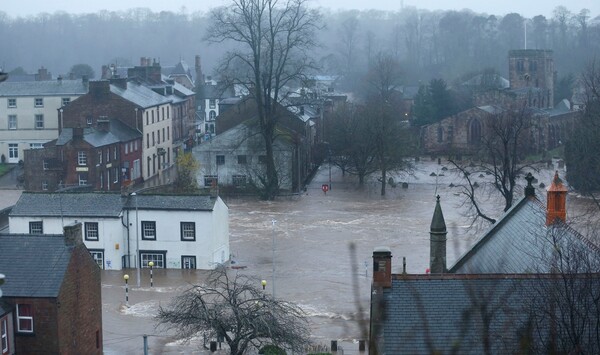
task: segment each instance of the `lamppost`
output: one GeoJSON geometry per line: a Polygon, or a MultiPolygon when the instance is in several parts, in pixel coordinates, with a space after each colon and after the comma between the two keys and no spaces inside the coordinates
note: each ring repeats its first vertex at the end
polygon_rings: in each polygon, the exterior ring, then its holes
{"type": "Polygon", "coordinates": [[[127,274],[126,273],[123,277],[125,281],[125,290],[126,306],[129,307],[128,296],[128,283],[129,275],[127,274]]]}
{"type": "Polygon", "coordinates": [[[152,289],[153,286],[153,268],[154,264],[153,261],[150,261],[148,264],[150,268],[150,285],[152,289]]]}
{"type": "Polygon", "coordinates": [[[135,257],[137,273],[137,285],[138,289],[140,287],[141,277],[141,273],[140,269],[141,267],[141,263],[139,259],[140,256],[139,251],[139,234],[138,230],[139,230],[138,208],[138,203],[137,196],[136,192],[132,192],[130,196],[134,196],[135,201],[136,217],[136,257],[135,257]]]}
{"type": "Polygon", "coordinates": [[[277,221],[274,219],[272,219],[272,276],[273,280],[272,285],[272,290],[273,298],[275,298],[275,225],[277,221]]]}
{"type": "Polygon", "coordinates": [[[264,291],[267,284],[267,281],[263,279],[262,281],[261,279],[261,283],[263,291],[264,291]]]}

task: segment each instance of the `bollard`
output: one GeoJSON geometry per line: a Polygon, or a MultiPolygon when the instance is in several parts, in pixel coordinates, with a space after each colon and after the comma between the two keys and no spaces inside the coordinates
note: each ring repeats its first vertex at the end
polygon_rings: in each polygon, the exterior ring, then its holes
{"type": "Polygon", "coordinates": [[[211,352],[215,352],[217,349],[217,342],[215,341],[211,341],[210,344],[210,350],[211,352]]]}
{"type": "Polygon", "coordinates": [[[336,351],[337,353],[338,348],[337,344],[337,340],[332,340],[331,343],[331,351],[336,351]]]}
{"type": "Polygon", "coordinates": [[[154,264],[151,260],[148,264],[150,268],[150,285],[152,289],[153,286],[153,268],[154,264]]]}
{"type": "Polygon", "coordinates": [[[123,277],[125,281],[125,290],[126,306],[129,307],[128,296],[128,283],[129,275],[127,274],[126,273],[123,277]]]}

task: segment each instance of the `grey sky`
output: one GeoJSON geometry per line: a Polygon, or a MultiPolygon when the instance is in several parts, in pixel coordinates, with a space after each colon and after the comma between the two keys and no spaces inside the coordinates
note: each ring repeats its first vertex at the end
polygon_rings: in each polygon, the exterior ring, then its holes
{"type": "MultiPolygon", "coordinates": [[[[528,17],[541,14],[551,18],[552,10],[557,6],[563,4],[573,13],[577,13],[583,8],[590,9],[592,19],[600,14],[600,1],[595,0],[442,0],[312,0],[313,6],[319,6],[334,9],[356,9],[363,10],[371,8],[386,10],[393,10],[400,9],[402,3],[406,6],[413,6],[426,9],[459,10],[470,7],[474,12],[502,15],[512,12],[516,12],[528,17]]],[[[79,13],[96,12],[102,9],[117,11],[138,7],[145,7],[155,11],[167,10],[177,12],[184,6],[187,12],[206,11],[212,7],[227,4],[229,0],[101,0],[55,0],[51,1],[39,0],[0,0],[1,4],[0,9],[12,17],[34,15],[41,12],[50,12],[63,11],[71,13],[79,13]]]]}

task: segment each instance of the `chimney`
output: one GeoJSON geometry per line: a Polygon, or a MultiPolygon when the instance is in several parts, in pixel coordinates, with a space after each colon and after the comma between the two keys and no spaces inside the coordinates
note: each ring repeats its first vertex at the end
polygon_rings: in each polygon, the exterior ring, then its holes
{"type": "Polygon", "coordinates": [[[73,139],[75,140],[79,140],[83,139],[84,133],[84,129],[81,127],[74,127],[73,130],[73,139]]]}
{"type": "Polygon", "coordinates": [[[95,97],[96,98],[108,97],[108,96],[110,92],[110,84],[108,80],[101,80],[99,81],[95,81],[89,82],[89,93],[95,97]]]}
{"type": "Polygon", "coordinates": [[[534,178],[530,171],[525,178],[527,182],[527,185],[524,190],[525,194],[525,197],[535,197],[535,189],[532,184],[534,178]]]}
{"type": "Polygon", "coordinates": [[[106,65],[102,65],[101,70],[102,71],[101,75],[101,79],[109,79],[111,75],[110,74],[109,67],[106,65]]]}
{"type": "Polygon", "coordinates": [[[147,63],[146,61],[146,57],[141,57],[140,60],[140,66],[144,67],[144,66],[148,65],[145,63],[147,63]]]}
{"type": "Polygon", "coordinates": [[[127,89],[127,78],[111,78],[109,81],[111,85],[114,85],[125,90],[127,89]]]}
{"type": "Polygon", "coordinates": [[[440,203],[440,196],[438,195],[434,212],[430,228],[430,272],[433,274],[439,274],[447,272],[446,263],[446,242],[447,230],[440,203]]]}
{"type": "Polygon", "coordinates": [[[379,287],[390,288],[392,284],[391,265],[391,260],[392,256],[391,251],[389,247],[376,247],[373,252],[373,287],[379,287]]]}
{"type": "Polygon", "coordinates": [[[107,116],[100,116],[97,121],[97,129],[100,131],[105,132],[109,132],[110,130],[110,122],[107,116]]]}
{"type": "Polygon", "coordinates": [[[556,171],[555,175],[550,187],[547,190],[547,216],[546,225],[554,224],[558,220],[566,223],[566,202],[567,188],[563,184],[561,180],[558,175],[558,171],[556,171]]]}
{"type": "Polygon", "coordinates": [[[70,246],[75,246],[83,244],[82,237],[82,225],[79,221],[71,224],[64,227],[64,231],[65,245],[70,246]]]}

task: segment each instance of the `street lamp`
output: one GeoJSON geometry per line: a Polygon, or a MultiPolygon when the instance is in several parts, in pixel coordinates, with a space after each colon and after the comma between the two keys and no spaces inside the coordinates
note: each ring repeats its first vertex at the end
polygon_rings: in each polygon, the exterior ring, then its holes
{"type": "Polygon", "coordinates": [[[275,298],[275,225],[277,221],[274,219],[272,219],[272,279],[273,277],[272,290],[273,298],[275,298]]]}
{"type": "Polygon", "coordinates": [[[263,279],[264,280],[261,280],[262,289],[265,290],[266,284],[267,286],[267,281],[263,279]]]}
{"type": "Polygon", "coordinates": [[[153,261],[150,261],[148,264],[150,268],[150,285],[152,289],[153,286],[153,268],[154,264],[153,261]]]}
{"type": "Polygon", "coordinates": [[[129,275],[127,274],[126,273],[123,277],[125,281],[125,290],[126,306],[129,307],[128,296],[128,283],[129,275]]]}
{"type": "Polygon", "coordinates": [[[139,230],[138,208],[138,203],[137,196],[136,192],[132,192],[130,196],[134,196],[135,201],[136,217],[136,257],[135,257],[137,273],[137,285],[138,289],[140,287],[141,277],[141,271],[140,273],[141,264],[139,258],[140,254],[139,253],[139,234],[138,230],[139,230]]]}

